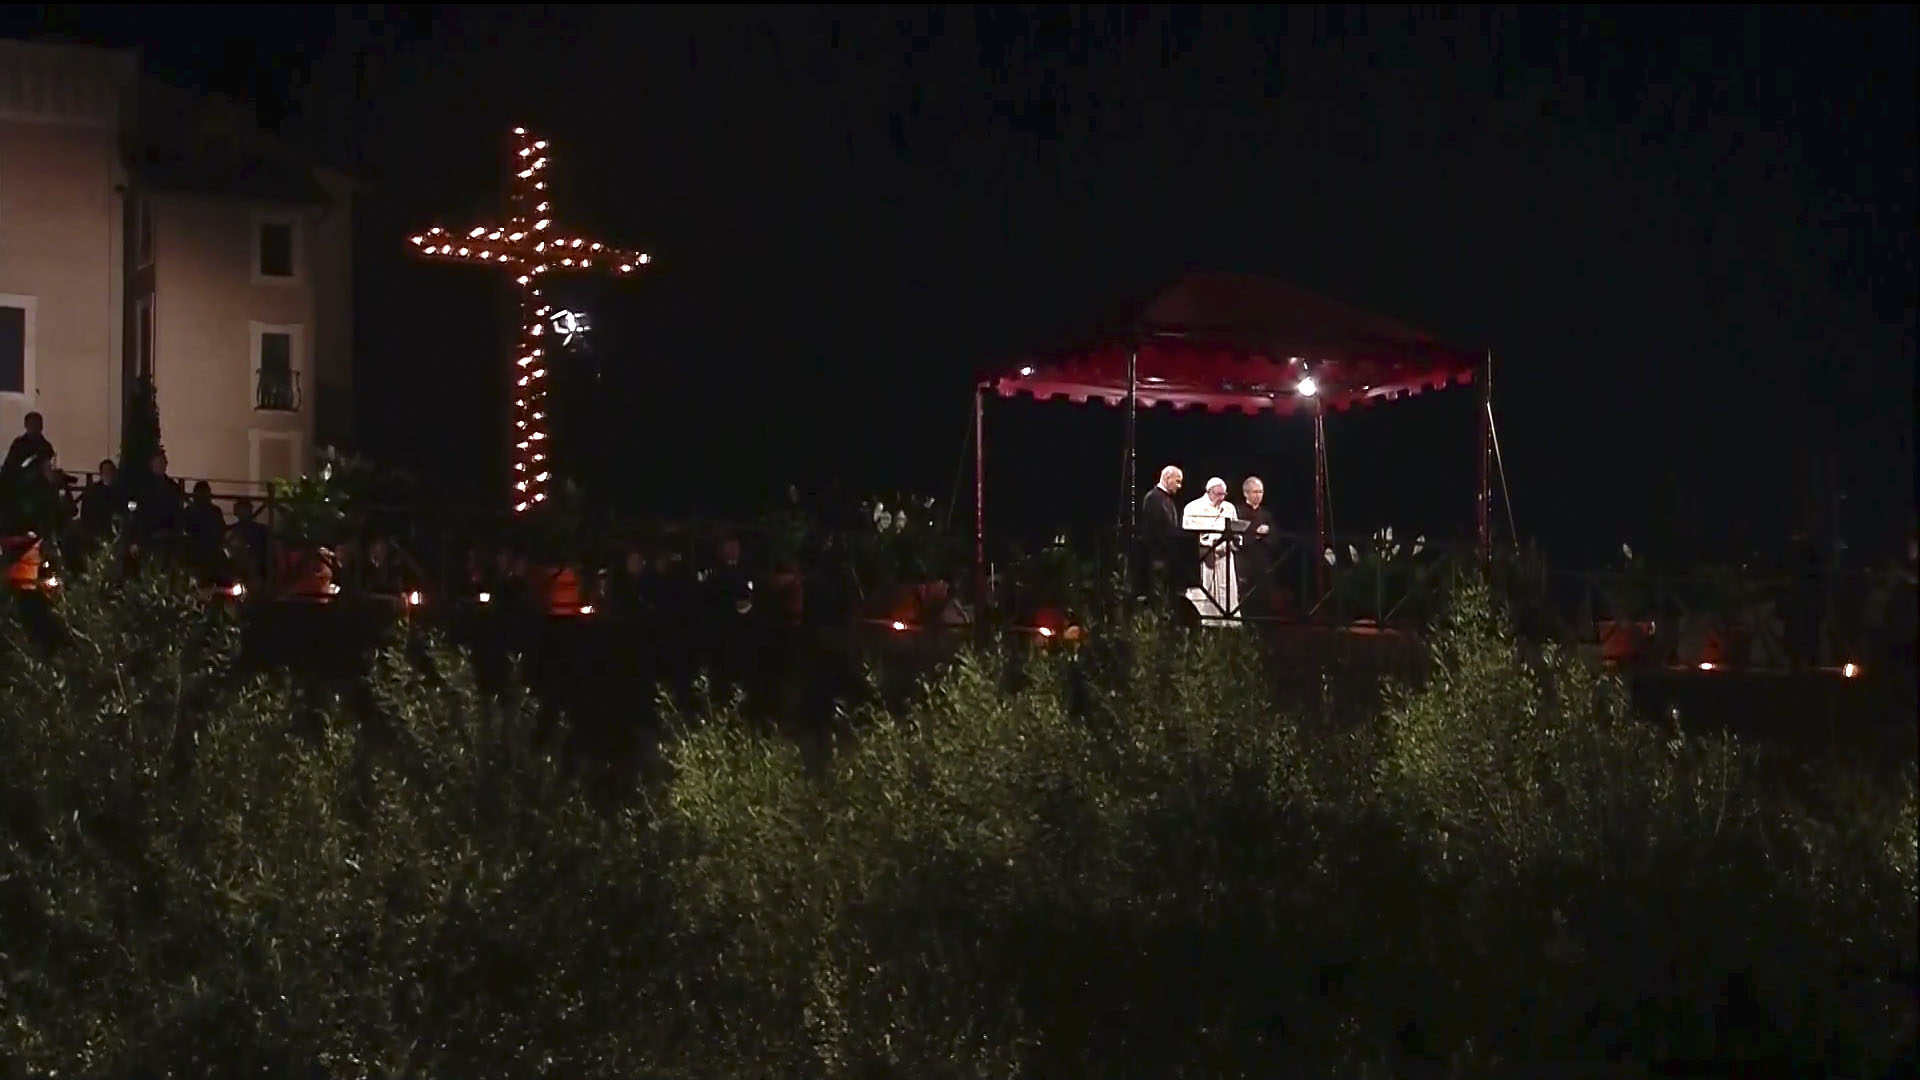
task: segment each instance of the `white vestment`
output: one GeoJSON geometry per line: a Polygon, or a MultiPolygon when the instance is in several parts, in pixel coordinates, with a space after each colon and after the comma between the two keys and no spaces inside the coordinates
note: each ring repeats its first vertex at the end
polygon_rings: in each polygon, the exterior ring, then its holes
{"type": "Polygon", "coordinates": [[[1232,540],[1227,534],[1224,522],[1237,520],[1236,511],[1230,502],[1223,501],[1216,506],[1203,496],[1187,505],[1183,513],[1182,528],[1189,531],[1201,530],[1197,555],[1201,560],[1199,587],[1188,588],[1187,595],[1202,616],[1203,626],[1238,626],[1239,604],[1237,577],[1233,561],[1232,540]],[[1205,557],[1213,554],[1210,566],[1205,557]]]}

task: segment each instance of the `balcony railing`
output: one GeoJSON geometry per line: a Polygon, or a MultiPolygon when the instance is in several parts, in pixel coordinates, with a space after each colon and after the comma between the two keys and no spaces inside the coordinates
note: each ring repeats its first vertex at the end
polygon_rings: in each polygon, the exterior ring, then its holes
{"type": "Polygon", "coordinates": [[[256,373],[256,410],[267,411],[298,411],[301,406],[301,390],[298,371],[258,369],[256,373]]]}

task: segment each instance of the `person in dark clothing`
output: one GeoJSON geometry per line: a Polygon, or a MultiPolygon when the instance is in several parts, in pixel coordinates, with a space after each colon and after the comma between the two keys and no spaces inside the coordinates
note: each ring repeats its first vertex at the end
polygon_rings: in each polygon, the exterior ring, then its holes
{"type": "Polygon", "coordinates": [[[73,506],[64,494],[64,478],[52,457],[33,458],[29,468],[15,479],[11,521],[5,530],[16,535],[31,533],[57,546],[64,537],[67,524],[73,517],[73,506]]]}
{"type": "Polygon", "coordinates": [[[257,586],[266,583],[269,569],[269,534],[266,526],[257,519],[257,511],[251,499],[243,497],[236,500],[234,506],[234,521],[228,530],[228,546],[250,582],[257,586]]]}
{"type": "Polygon", "coordinates": [[[1264,483],[1259,477],[1249,476],[1243,483],[1243,500],[1239,512],[1239,519],[1248,523],[1236,564],[1241,581],[1241,598],[1242,612],[1252,617],[1265,617],[1273,614],[1272,581],[1275,549],[1278,542],[1274,517],[1264,506],[1264,483]]]}
{"type": "Polygon", "coordinates": [[[361,591],[374,595],[398,597],[406,594],[409,588],[409,581],[401,558],[389,540],[382,536],[376,536],[368,543],[357,583],[361,591]]]}
{"type": "Polygon", "coordinates": [[[132,513],[135,534],[143,541],[150,542],[164,538],[179,530],[185,499],[178,482],[168,475],[168,461],[164,451],[153,455],[145,476],[133,486],[132,513]]]}
{"type": "Polygon", "coordinates": [[[624,618],[635,618],[644,613],[647,605],[647,560],[639,549],[629,548],[624,553],[622,562],[608,578],[605,601],[608,614],[624,618]]]}
{"type": "Polygon", "coordinates": [[[705,573],[700,593],[702,620],[710,631],[717,676],[725,683],[739,685],[751,683],[752,658],[756,650],[753,620],[755,582],[742,562],[740,540],[729,535],[719,543],[716,564],[705,573]]]}
{"type": "Polygon", "coordinates": [[[1174,500],[1183,485],[1183,471],[1170,464],[1162,469],[1157,484],[1143,498],[1138,529],[1136,564],[1138,568],[1135,595],[1143,600],[1153,596],[1170,606],[1186,586],[1195,566],[1196,559],[1183,557],[1187,549],[1179,509],[1174,500]]]}
{"type": "Polygon", "coordinates": [[[1784,618],[1790,665],[1796,669],[1803,669],[1817,664],[1820,660],[1822,623],[1825,614],[1818,546],[1806,532],[1794,534],[1789,543],[1786,567],[1791,584],[1784,618]]]}
{"type": "Polygon", "coordinates": [[[213,500],[210,484],[204,480],[195,482],[191,499],[180,515],[180,528],[186,542],[188,558],[197,572],[204,576],[215,576],[222,567],[224,552],[223,541],[226,530],[225,517],[213,500]]]}
{"type": "Polygon", "coordinates": [[[117,470],[112,460],[106,459],[99,463],[97,475],[84,487],[80,497],[80,521],[87,534],[94,539],[103,538],[111,534],[114,522],[125,503],[117,487],[117,470]]]}
{"type": "Polygon", "coordinates": [[[726,537],[719,546],[717,563],[707,575],[705,592],[707,609],[721,620],[723,625],[730,625],[731,620],[748,616],[752,613],[755,585],[751,575],[741,563],[741,544],[736,538],[726,537]]]}
{"type": "Polygon", "coordinates": [[[30,474],[32,467],[41,460],[49,460],[55,457],[55,450],[43,433],[44,419],[38,411],[25,414],[23,433],[12,440],[3,465],[0,469],[0,476],[10,482],[20,479],[30,474]]]}

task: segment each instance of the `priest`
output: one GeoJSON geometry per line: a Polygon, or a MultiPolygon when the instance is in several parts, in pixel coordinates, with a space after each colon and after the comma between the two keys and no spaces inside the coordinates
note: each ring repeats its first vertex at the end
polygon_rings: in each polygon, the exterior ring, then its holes
{"type": "Polygon", "coordinates": [[[1236,539],[1229,526],[1238,519],[1235,508],[1226,498],[1227,486],[1223,479],[1215,477],[1208,479],[1204,495],[1185,506],[1182,528],[1190,534],[1198,533],[1200,571],[1198,584],[1188,588],[1188,595],[1201,615],[1203,626],[1239,626],[1239,590],[1233,554],[1236,539]]]}
{"type": "Polygon", "coordinates": [[[1244,480],[1242,490],[1243,497],[1238,516],[1247,526],[1237,560],[1243,610],[1250,616],[1268,616],[1273,614],[1272,591],[1272,578],[1278,539],[1275,521],[1270,511],[1264,507],[1264,483],[1258,476],[1249,476],[1244,480]]]}
{"type": "Polygon", "coordinates": [[[1136,596],[1170,604],[1188,582],[1190,560],[1186,558],[1186,546],[1179,513],[1174,500],[1183,485],[1183,471],[1176,466],[1168,465],[1161,470],[1157,484],[1143,497],[1139,523],[1137,562],[1139,569],[1136,596]]]}

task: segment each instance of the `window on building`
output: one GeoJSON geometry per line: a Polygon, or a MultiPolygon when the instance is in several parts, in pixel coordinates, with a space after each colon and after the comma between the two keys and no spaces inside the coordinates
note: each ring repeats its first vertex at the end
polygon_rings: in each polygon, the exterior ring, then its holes
{"type": "Polygon", "coordinates": [[[28,312],[24,306],[0,305],[0,394],[26,394],[28,390],[28,312]]]}
{"type": "Polygon", "coordinates": [[[145,196],[135,198],[134,226],[135,262],[136,267],[144,267],[153,263],[153,225],[150,201],[145,196]]]}
{"type": "Polygon", "coordinates": [[[134,350],[135,374],[139,377],[150,377],[154,374],[155,328],[153,295],[144,295],[136,301],[135,335],[134,350]]]}
{"type": "Polygon", "coordinates": [[[261,329],[257,333],[256,409],[271,411],[296,411],[299,407],[298,369],[295,360],[295,334],[289,329],[261,329]]]}
{"type": "Polygon", "coordinates": [[[284,221],[265,221],[258,225],[257,246],[258,250],[257,269],[259,276],[267,278],[291,278],[295,276],[295,247],[294,224],[284,221]]]}

